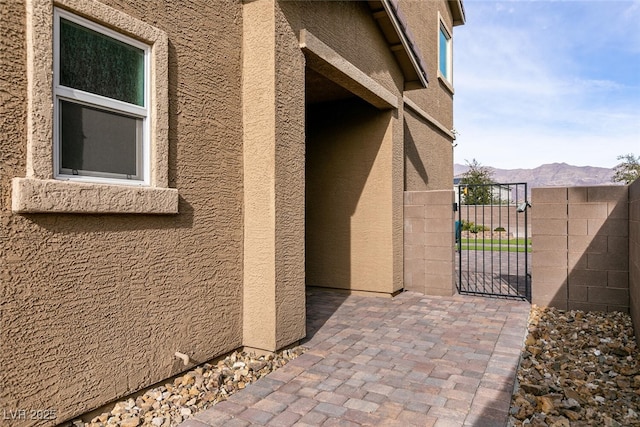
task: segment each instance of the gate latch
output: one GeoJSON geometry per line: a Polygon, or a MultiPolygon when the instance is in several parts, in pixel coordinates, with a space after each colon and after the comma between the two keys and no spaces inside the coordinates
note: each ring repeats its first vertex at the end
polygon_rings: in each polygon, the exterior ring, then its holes
{"type": "Polygon", "coordinates": [[[528,207],[531,207],[531,204],[527,201],[525,201],[518,205],[516,211],[519,213],[525,212],[528,207]]]}

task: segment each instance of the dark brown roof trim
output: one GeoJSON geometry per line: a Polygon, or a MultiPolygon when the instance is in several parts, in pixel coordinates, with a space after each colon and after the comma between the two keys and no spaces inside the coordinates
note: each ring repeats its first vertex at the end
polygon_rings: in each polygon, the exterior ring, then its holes
{"type": "Polygon", "coordinates": [[[466,17],[464,7],[462,0],[449,0],[448,2],[452,13],[453,22],[453,26],[464,25],[466,21],[466,17]]]}

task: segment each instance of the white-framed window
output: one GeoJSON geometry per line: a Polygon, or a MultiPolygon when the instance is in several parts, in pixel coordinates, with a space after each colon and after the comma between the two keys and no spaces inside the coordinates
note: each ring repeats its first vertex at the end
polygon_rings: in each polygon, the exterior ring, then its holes
{"type": "Polygon", "coordinates": [[[16,213],[163,214],[178,214],[179,190],[169,187],[169,94],[168,89],[169,63],[168,36],[166,32],[98,0],[31,0],[26,3],[27,121],[26,176],[12,178],[12,211],[16,213]]]}
{"type": "Polygon", "coordinates": [[[149,144],[150,134],[150,46],[98,24],[64,10],[54,8],[53,62],[53,147],[54,177],[58,179],[148,185],[150,180],[149,144]]]}
{"type": "Polygon", "coordinates": [[[438,74],[448,82],[452,84],[452,39],[451,34],[442,21],[439,21],[438,62],[438,74]]]}

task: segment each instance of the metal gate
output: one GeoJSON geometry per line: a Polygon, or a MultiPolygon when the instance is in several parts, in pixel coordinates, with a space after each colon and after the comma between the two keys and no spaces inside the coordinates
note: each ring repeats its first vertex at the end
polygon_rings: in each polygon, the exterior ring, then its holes
{"type": "Polygon", "coordinates": [[[504,184],[460,185],[456,186],[458,216],[455,224],[456,246],[457,289],[460,294],[486,295],[531,300],[531,277],[530,272],[531,242],[528,217],[529,200],[527,184],[523,183],[504,184]]]}

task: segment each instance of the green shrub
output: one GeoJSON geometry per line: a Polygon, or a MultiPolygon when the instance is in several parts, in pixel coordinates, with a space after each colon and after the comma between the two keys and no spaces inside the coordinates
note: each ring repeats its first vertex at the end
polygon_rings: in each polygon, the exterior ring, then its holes
{"type": "Polygon", "coordinates": [[[475,234],[479,232],[491,230],[487,227],[482,225],[476,225],[475,223],[463,220],[462,221],[462,230],[464,231],[468,231],[471,233],[475,234]]]}
{"type": "Polygon", "coordinates": [[[507,230],[503,227],[498,227],[493,230],[496,232],[504,232],[507,230]]]}

